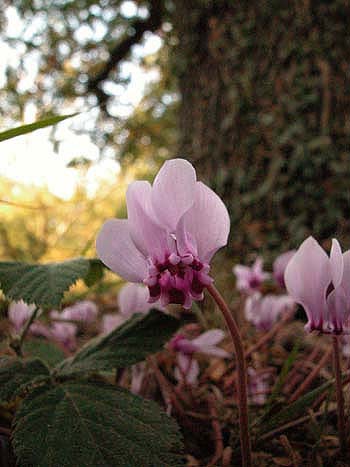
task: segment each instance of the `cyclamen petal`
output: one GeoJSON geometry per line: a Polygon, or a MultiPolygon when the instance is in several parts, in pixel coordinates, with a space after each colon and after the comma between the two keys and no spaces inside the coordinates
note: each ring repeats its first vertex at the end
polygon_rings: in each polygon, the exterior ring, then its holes
{"type": "MultiPolygon", "coordinates": [[[[190,240],[195,242],[198,255],[204,262],[209,263],[216,251],[227,244],[230,227],[230,221],[227,208],[217,194],[201,182],[197,182],[195,189],[195,201],[191,209],[185,213],[181,220],[180,229],[177,234],[186,232],[190,240]]],[[[188,251],[185,239],[180,247],[184,254],[188,251]]]]}
{"type": "Polygon", "coordinates": [[[343,274],[341,282],[341,285],[343,289],[346,296],[347,301],[350,305],[350,250],[346,251],[343,255],[343,274]]]}
{"type": "Polygon", "coordinates": [[[160,308],[159,306],[148,303],[148,295],[149,297],[148,289],[144,286],[137,284],[131,283],[129,284],[125,284],[120,290],[118,296],[118,304],[120,313],[127,318],[131,317],[134,313],[146,313],[152,308],[160,308]]]}
{"type": "Polygon", "coordinates": [[[151,254],[160,261],[164,260],[165,255],[170,253],[168,247],[167,236],[167,232],[155,223],[150,214],[151,208],[150,202],[151,192],[151,185],[147,182],[141,181],[137,181],[130,184],[126,192],[128,215],[128,223],[131,237],[134,243],[141,252],[147,257],[150,252],[151,254]]]}
{"type": "Polygon", "coordinates": [[[202,348],[206,346],[211,346],[215,345],[219,343],[224,339],[225,335],[224,331],[220,329],[214,329],[203,333],[201,335],[194,339],[192,341],[193,344],[200,348],[202,348]]]}
{"type": "Polygon", "coordinates": [[[126,320],[125,316],[121,314],[105,314],[102,319],[101,330],[102,334],[107,334],[111,332],[115,329],[122,325],[126,320]]]}
{"type": "Polygon", "coordinates": [[[284,275],[287,266],[289,262],[296,252],[296,250],[291,250],[282,254],[277,257],[273,264],[273,276],[275,280],[281,288],[285,288],[284,275]]]}
{"type": "Polygon", "coordinates": [[[152,202],[156,216],[159,221],[159,224],[167,228],[170,232],[174,232],[179,221],[183,215],[194,203],[196,179],[196,173],[192,165],[187,161],[183,159],[175,159],[165,162],[155,178],[152,191],[152,202]]]}
{"type": "Polygon", "coordinates": [[[97,238],[96,245],[97,252],[100,258],[108,267],[121,276],[131,282],[141,282],[147,274],[147,266],[146,259],[136,247],[131,238],[129,226],[127,220],[111,219],[104,224],[97,238]]]}
{"type": "Polygon", "coordinates": [[[263,270],[263,261],[259,256],[251,267],[249,267],[242,265],[238,264],[233,267],[233,272],[236,277],[236,286],[239,291],[249,294],[256,292],[260,287],[264,281],[270,277],[270,274],[263,270]]]}
{"type": "Polygon", "coordinates": [[[170,303],[180,304],[185,308],[191,308],[192,300],[203,300],[203,290],[213,281],[209,274],[209,262],[216,251],[227,243],[229,228],[229,217],[225,206],[213,191],[196,180],[195,170],[190,163],[182,159],[175,159],[165,163],[156,177],[152,188],[147,182],[135,182],[129,186],[127,194],[128,220],[109,220],[103,227],[97,239],[97,251],[103,262],[115,272],[132,282],[142,282],[148,287],[150,304],[159,300],[163,307],[170,303]]]}
{"type": "Polygon", "coordinates": [[[287,290],[295,300],[303,306],[308,317],[307,330],[316,330],[324,333],[341,334],[350,332],[350,285],[349,281],[350,261],[349,252],[342,254],[340,246],[337,240],[333,240],[330,259],[313,237],[309,237],[301,246],[288,265],[285,275],[287,290]]]}
{"type": "Polygon", "coordinates": [[[282,313],[293,308],[294,302],[292,298],[287,295],[278,296],[269,294],[263,297],[260,293],[255,293],[247,298],[244,310],[246,319],[250,322],[260,331],[268,331],[273,325],[282,313]]]}
{"type": "Polygon", "coordinates": [[[308,318],[306,329],[311,331],[315,329],[320,330],[324,329],[324,326],[327,315],[326,296],[327,289],[331,282],[331,271],[329,258],[324,251],[313,237],[309,237],[302,244],[287,266],[285,274],[285,281],[287,290],[290,295],[295,301],[303,306],[308,318]]]}
{"type": "Polygon", "coordinates": [[[179,382],[184,381],[188,384],[193,385],[197,384],[198,380],[199,372],[200,372],[199,365],[196,359],[192,357],[186,356],[188,355],[179,354],[177,359],[178,365],[175,369],[174,373],[175,377],[179,382]]]}
{"type": "Polygon", "coordinates": [[[98,313],[98,309],[96,304],[90,300],[82,300],[84,301],[77,302],[73,305],[65,308],[59,317],[64,319],[76,321],[80,321],[84,323],[91,323],[95,321],[97,317],[98,313]]]}
{"type": "Polygon", "coordinates": [[[341,249],[339,242],[335,239],[332,239],[332,245],[330,255],[330,267],[333,286],[336,288],[341,284],[343,275],[344,265],[343,257],[341,249]]]}
{"type": "Polygon", "coordinates": [[[8,317],[10,321],[14,327],[16,332],[20,330],[31,315],[35,309],[35,305],[27,305],[23,300],[16,302],[11,302],[8,309],[8,317]]]}

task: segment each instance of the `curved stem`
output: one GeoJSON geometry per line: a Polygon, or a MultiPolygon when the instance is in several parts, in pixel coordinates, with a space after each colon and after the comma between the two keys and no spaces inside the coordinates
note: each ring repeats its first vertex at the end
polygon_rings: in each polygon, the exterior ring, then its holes
{"type": "Polygon", "coordinates": [[[21,330],[20,334],[10,342],[10,346],[16,353],[19,357],[23,357],[22,348],[23,343],[24,339],[28,332],[30,327],[37,317],[40,309],[39,307],[36,307],[26,322],[21,330]]]}
{"type": "Polygon", "coordinates": [[[223,315],[232,338],[237,362],[237,388],[239,415],[241,448],[242,466],[245,467],[251,467],[252,463],[251,458],[251,446],[249,432],[248,412],[247,391],[247,374],[246,367],[243,344],[237,324],[233,317],[229,308],[221,295],[212,283],[207,288],[209,292],[220,309],[223,315]]]}
{"type": "Polygon", "coordinates": [[[338,338],[335,336],[332,337],[333,347],[333,357],[336,386],[337,407],[338,429],[339,439],[341,452],[344,454],[346,451],[346,431],[345,426],[344,403],[344,399],[342,385],[342,378],[340,360],[340,356],[338,338]]]}

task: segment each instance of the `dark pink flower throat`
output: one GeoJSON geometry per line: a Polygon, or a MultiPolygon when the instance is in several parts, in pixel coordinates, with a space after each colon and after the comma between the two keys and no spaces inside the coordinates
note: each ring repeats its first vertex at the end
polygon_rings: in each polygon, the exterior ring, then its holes
{"type": "Polygon", "coordinates": [[[173,253],[167,256],[164,262],[155,261],[149,258],[149,276],[143,281],[148,287],[150,295],[149,302],[152,303],[160,299],[162,307],[171,304],[179,304],[188,309],[191,308],[192,300],[199,300],[203,299],[203,289],[214,281],[208,274],[210,269],[209,265],[201,262],[195,256],[190,253],[181,256],[177,254],[173,253]]]}

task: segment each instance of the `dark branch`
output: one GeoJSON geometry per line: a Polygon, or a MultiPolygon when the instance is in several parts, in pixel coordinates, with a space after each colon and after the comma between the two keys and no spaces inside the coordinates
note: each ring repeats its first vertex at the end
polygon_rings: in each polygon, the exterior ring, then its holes
{"type": "Polygon", "coordinates": [[[116,45],[111,51],[108,61],[104,65],[100,72],[89,80],[87,89],[95,94],[101,107],[104,108],[109,97],[102,89],[101,85],[108,77],[112,70],[116,68],[121,60],[122,61],[130,53],[131,47],[139,42],[146,31],[156,31],[160,26],[162,21],[163,5],[163,0],[152,0],[150,7],[150,15],[145,21],[136,20],[130,27],[134,30],[133,34],[127,37],[116,45]]]}

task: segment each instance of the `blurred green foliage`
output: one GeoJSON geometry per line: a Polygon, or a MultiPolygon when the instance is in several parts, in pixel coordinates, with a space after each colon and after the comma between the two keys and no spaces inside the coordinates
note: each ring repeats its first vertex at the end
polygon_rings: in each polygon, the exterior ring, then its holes
{"type": "MultiPolygon", "coordinates": [[[[0,117],[4,120],[22,118],[28,104],[35,103],[39,114],[50,115],[66,105],[77,111],[95,106],[92,123],[76,130],[90,133],[103,152],[112,149],[125,168],[138,161],[146,162],[149,178],[165,158],[181,155],[194,163],[199,174],[223,197],[229,208],[232,220],[231,251],[242,259],[253,249],[269,254],[297,246],[310,233],[324,242],[337,235],[348,248],[350,182],[349,141],[350,81],[349,77],[350,41],[348,32],[349,4],[344,0],[283,3],[274,1],[233,2],[229,0],[147,0],[123,1],[119,0],[33,1],[17,0],[2,11],[2,42],[17,49],[19,57],[6,64],[3,88],[0,92],[0,117]],[[135,62],[146,71],[155,70],[160,77],[147,88],[143,99],[131,115],[121,118],[116,109],[123,99],[123,90],[131,77],[123,66],[135,62]],[[133,45],[142,44],[151,30],[163,40],[160,51],[144,58],[133,46],[113,64],[114,52],[131,38],[133,45]],[[14,11],[20,17],[23,31],[15,34],[7,29],[14,21],[14,11]],[[24,79],[33,63],[37,68],[31,83],[25,86],[24,79]],[[96,85],[96,80],[110,64],[110,72],[96,85]],[[137,36],[140,27],[146,28],[146,35],[137,36]]],[[[26,255],[38,260],[48,250],[47,234],[42,233],[42,244],[35,245],[30,232],[26,233],[21,253],[12,248],[11,257],[26,255]]],[[[13,217],[12,222],[18,232],[23,232],[23,222],[13,217]]],[[[2,231],[3,242],[11,244],[11,238],[2,231]]]]}

